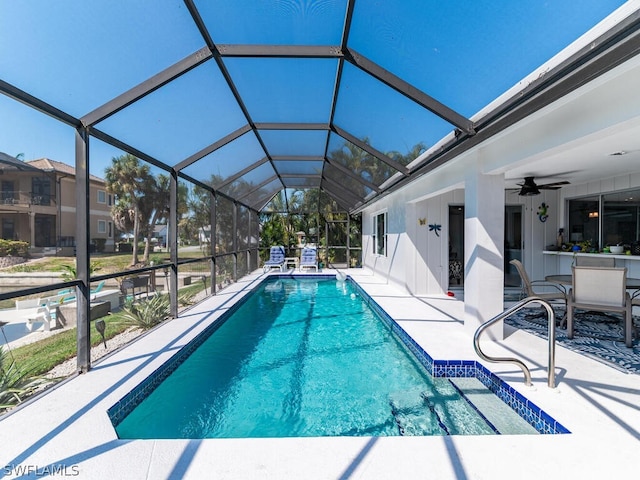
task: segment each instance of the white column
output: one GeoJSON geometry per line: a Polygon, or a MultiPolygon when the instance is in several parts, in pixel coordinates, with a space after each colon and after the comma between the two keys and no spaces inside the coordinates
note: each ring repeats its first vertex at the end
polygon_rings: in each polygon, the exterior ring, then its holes
{"type": "MultiPolygon", "coordinates": [[[[472,335],[481,324],[503,311],[504,279],[503,265],[504,251],[504,175],[485,175],[477,171],[470,171],[467,176],[465,186],[465,271],[464,282],[465,326],[472,335]]],[[[487,338],[503,339],[503,324],[500,322],[487,331],[487,338]]]]}

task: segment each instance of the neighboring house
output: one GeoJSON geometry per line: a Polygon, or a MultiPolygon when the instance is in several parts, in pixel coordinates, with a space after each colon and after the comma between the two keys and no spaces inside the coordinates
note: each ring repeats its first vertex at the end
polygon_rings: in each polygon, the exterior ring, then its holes
{"type": "Polygon", "coordinates": [[[206,226],[199,227],[198,230],[198,241],[200,246],[210,244],[211,236],[211,225],[204,225],[206,226]]]}
{"type": "Polygon", "coordinates": [[[167,225],[160,224],[154,226],[153,238],[155,238],[158,246],[162,248],[166,248],[167,244],[168,232],[167,225]]]}
{"type": "MultiPolygon", "coordinates": [[[[29,242],[31,252],[35,254],[59,251],[66,254],[73,254],[75,244],[76,228],[75,169],[67,164],[45,158],[31,161],[23,162],[0,152],[0,233],[2,238],[29,242]]],[[[98,250],[114,251],[114,228],[110,213],[113,195],[107,194],[105,180],[90,174],[90,239],[98,250]]]]}

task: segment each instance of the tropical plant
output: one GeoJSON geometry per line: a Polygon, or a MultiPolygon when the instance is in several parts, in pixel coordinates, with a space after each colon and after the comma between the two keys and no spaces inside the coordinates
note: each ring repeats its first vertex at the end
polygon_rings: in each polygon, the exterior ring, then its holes
{"type": "Polygon", "coordinates": [[[194,302],[195,297],[196,293],[195,291],[189,291],[184,293],[183,293],[178,296],[178,304],[181,306],[189,306],[196,302],[194,302]]]}
{"type": "MultiPolygon", "coordinates": [[[[77,276],[77,272],[75,263],[71,265],[66,264],[60,265],[59,269],[62,273],[61,275],[64,282],[76,280],[77,276]]],[[[94,273],[102,268],[100,262],[90,262],[89,269],[89,273],[90,275],[94,273]]]]}
{"type": "Polygon", "coordinates": [[[112,209],[112,217],[117,227],[124,231],[129,231],[128,226],[133,225],[133,248],[131,265],[136,265],[138,261],[138,241],[140,233],[140,208],[146,192],[144,187],[148,187],[151,175],[149,166],[141,163],[137,157],[127,153],[118,157],[113,157],[111,166],[105,169],[105,175],[107,190],[116,196],[116,201],[112,209]]]}
{"type": "Polygon", "coordinates": [[[0,412],[5,411],[19,404],[26,398],[31,395],[39,388],[52,381],[45,378],[30,376],[28,372],[21,372],[17,367],[15,363],[0,346],[0,412]]]}
{"type": "Polygon", "coordinates": [[[159,294],[136,302],[130,301],[123,306],[121,316],[124,321],[130,325],[138,327],[144,330],[150,329],[165,320],[170,315],[170,309],[169,296],[165,294],[159,294]]]}

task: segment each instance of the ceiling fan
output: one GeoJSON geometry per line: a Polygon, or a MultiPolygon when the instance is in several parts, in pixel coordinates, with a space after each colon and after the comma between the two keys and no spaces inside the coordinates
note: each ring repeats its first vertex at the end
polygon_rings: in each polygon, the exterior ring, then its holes
{"type": "Polygon", "coordinates": [[[520,196],[532,196],[540,194],[540,190],[544,189],[549,190],[553,190],[560,189],[564,185],[571,183],[568,181],[562,181],[540,185],[536,184],[533,176],[529,176],[524,178],[524,183],[517,184],[521,187],[518,194],[520,196]]]}

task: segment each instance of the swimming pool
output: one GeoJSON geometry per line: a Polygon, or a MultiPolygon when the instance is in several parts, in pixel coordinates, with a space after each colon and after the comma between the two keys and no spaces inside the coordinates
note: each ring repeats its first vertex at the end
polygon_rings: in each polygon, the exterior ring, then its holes
{"type": "Polygon", "coordinates": [[[224,438],[253,437],[427,435],[516,433],[560,433],[563,427],[530,406],[519,415],[490,391],[496,379],[489,372],[479,375],[477,362],[434,362],[353,282],[338,282],[331,277],[305,276],[304,278],[276,277],[264,282],[240,304],[217,321],[148,379],[108,411],[120,438],[224,438]],[[444,378],[442,367],[452,378],[444,378]]]}

